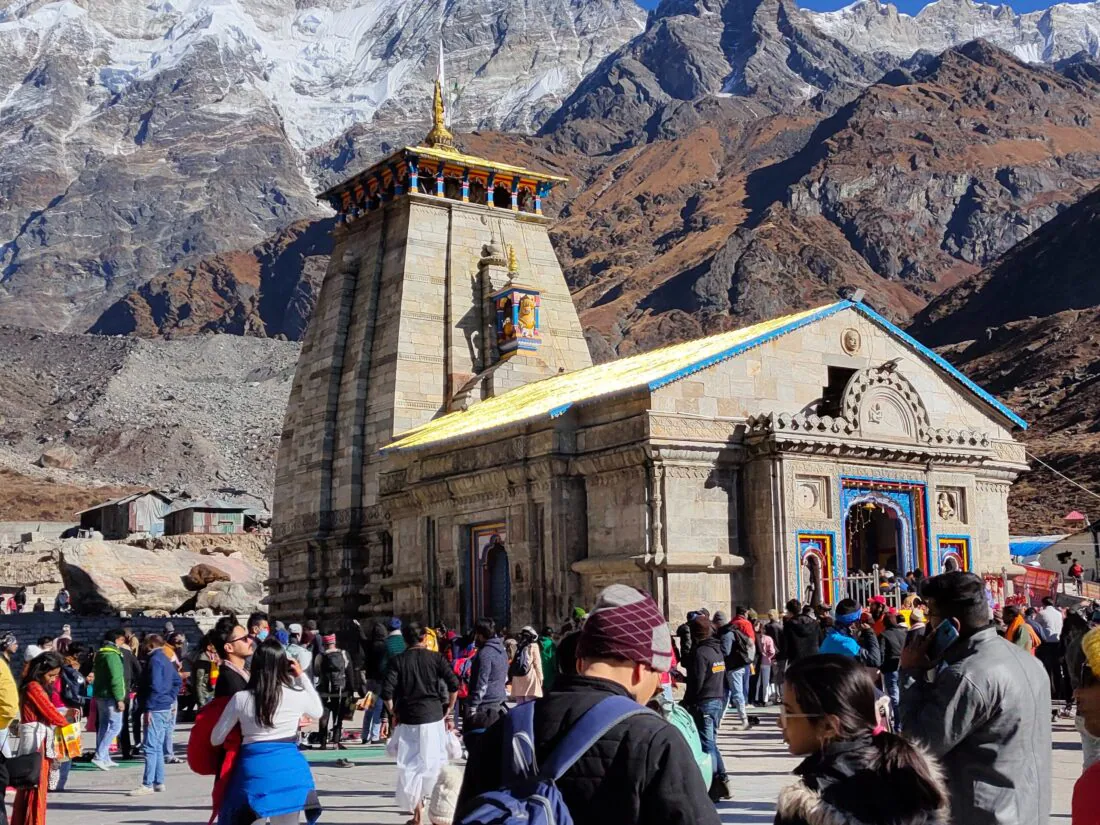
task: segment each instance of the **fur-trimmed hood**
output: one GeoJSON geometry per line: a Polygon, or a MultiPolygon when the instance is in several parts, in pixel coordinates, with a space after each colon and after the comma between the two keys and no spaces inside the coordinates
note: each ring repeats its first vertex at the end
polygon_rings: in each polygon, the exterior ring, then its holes
{"type": "Polygon", "coordinates": [[[949,820],[948,802],[938,808],[923,805],[920,800],[928,797],[929,788],[935,788],[944,800],[948,800],[948,790],[938,762],[928,751],[914,743],[910,744],[928,764],[929,783],[909,770],[892,771],[883,767],[871,768],[865,757],[867,744],[842,743],[808,758],[794,771],[802,778],[779,793],[775,825],[945,825],[949,820]]]}

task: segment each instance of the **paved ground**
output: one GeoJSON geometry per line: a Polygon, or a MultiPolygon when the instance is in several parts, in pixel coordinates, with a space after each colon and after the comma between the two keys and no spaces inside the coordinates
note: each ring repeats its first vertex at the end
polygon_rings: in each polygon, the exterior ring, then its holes
{"type": "MultiPolygon", "coordinates": [[[[202,825],[209,817],[210,778],[191,775],[185,764],[168,766],[166,793],[132,799],[125,794],[141,782],[141,763],[135,762],[106,773],[80,765],[72,773],[67,791],[50,795],[48,825],[121,825],[140,824],[202,825]]],[[[386,757],[381,747],[352,747],[348,751],[307,753],[325,810],[321,823],[360,823],[364,825],[398,825],[406,820],[393,805],[394,761],[386,757]],[[333,764],[338,757],[348,757],[355,765],[346,769],[333,764]]],[[[748,733],[735,733],[725,728],[720,738],[737,799],[719,806],[724,825],[756,825],[773,822],[775,801],[781,788],[791,781],[790,772],[798,761],[786,753],[773,711],[764,711],[761,725],[748,733]]],[[[1053,771],[1054,808],[1051,825],[1068,825],[1072,786],[1081,772],[1080,742],[1071,724],[1060,721],[1055,727],[1053,771]]],[[[177,734],[177,749],[183,753],[186,732],[177,734]]]]}

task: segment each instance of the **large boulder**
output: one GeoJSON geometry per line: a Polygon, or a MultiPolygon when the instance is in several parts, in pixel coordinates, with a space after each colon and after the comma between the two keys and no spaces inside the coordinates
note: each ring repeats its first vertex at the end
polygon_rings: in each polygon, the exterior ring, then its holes
{"type": "Polygon", "coordinates": [[[77,459],[77,454],[73,449],[64,444],[61,444],[51,447],[42,452],[38,462],[41,467],[69,470],[75,466],[77,459]]]}
{"type": "Polygon", "coordinates": [[[164,610],[175,612],[195,599],[195,593],[187,587],[196,580],[189,577],[196,568],[206,567],[227,578],[215,584],[241,583],[253,585],[260,590],[267,571],[262,566],[237,558],[220,559],[216,569],[208,564],[208,558],[187,550],[149,549],[97,540],[78,539],[61,541],[59,565],[63,579],[73,599],[74,610],[86,614],[164,610]]]}
{"type": "Polygon", "coordinates": [[[228,573],[205,562],[194,565],[184,578],[184,583],[189,591],[199,591],[215,582],[227,582],[232,580],[228,573]]]}
{"type": "Polygon", "coordinates": [[[261,609],[264,596],[263,586],[258,582],[243,583],[218,581],[208,586],[198,594],[195,604],[197,610],[209,609],[216,614],[230,614],[244,616],[261,609]]]}

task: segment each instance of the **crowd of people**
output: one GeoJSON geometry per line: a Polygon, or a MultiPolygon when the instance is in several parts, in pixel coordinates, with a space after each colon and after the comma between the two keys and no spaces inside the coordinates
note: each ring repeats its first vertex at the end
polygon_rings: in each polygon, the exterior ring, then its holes
{"type": "Polygon", "coordinates": [[[395,801],[413,825],[476,825],[515,821],[521,810],[538,822],[547,808],[567,812],[574,823],[719,823],[716,804],[735,795],[717,739],[724,722],[745,730],[760,721],[752,706],[778,705],[780,726],[791,753],[806,757],[776,803],[775,821],[783,825],[975,822],[1020,825],[1046,823],[1051,805],[1051,719],[1057,711],[1074,717],[1083,742],[1085,771],[1073,797],[1073,825],[1098,825],[1100,806],[1100,612],[1062,611],[1050,599],[1035,611],[1011,605],[993,610],[982,578],[957,571],[919,582],[894,609],[879,595],[862,605],[845,598],[832,607],[788,602],[784,612],[698,608],[673,632],[649,594],[622,584],[601,591],[590,612],[578,608],[561,629],[524,627],[513,633],[481,618],[468,634],[399,620],[319,628],[316,622],[284,624],[258,612],[243,622],[225,616],[192,651],[173,627],[142,636],[126,625],[107,633],[96,648],[75,642],[69,629],[27,647],[18,681],[10,667],[20,643],[10,634],[0,640],[0,730],[9,738],[3,770],[20,766],[12,822],[45,825],[48,792],[65,789],[69,765],[60,733],[83,721],[98,735],[91,765],[110,772],[121,757],[144,756],[143,776],[134,797],[164,791],[179,716],[196,712],[187,752],[191,769],[212,776],[212,811],[223,824],[317,822],[322,810],[304,750],[384,741],[397,766],[395,801]],[[356,708],[364,711],[361,731],[343,730],[356,708]],[[31,778],[19,759],[37,752],[31,778]]]}

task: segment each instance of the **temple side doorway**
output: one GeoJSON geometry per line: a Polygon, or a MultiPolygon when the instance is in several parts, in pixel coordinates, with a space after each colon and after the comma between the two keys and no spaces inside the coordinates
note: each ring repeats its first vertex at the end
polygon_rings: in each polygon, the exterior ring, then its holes
{"type": "Polygon", "coordinates": [[[481,618],[492,618],[498,628],[509,627],[511,622],[511,577],[506,540],[506,526],[502,523],[491,523],[471,526],[469,534],[469,551],[463,567],[463,611],[466,627],[470,627],[481,618]]]}

